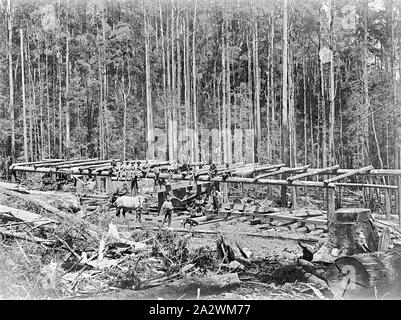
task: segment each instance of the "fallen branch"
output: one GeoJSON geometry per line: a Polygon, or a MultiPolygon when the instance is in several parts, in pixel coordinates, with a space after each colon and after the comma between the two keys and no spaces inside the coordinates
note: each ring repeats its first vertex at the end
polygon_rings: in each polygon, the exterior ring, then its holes
{"type": "Polygon", "coordinates": [[[54,241],[40,238],[33,236],[27,237],[27,234],[25,233],[15,233],[11,231],[5,230],[0,230],[0,234],[5,235],[3,236],[10,237],[16,239],[26,240],[32,242],[48,245],[54,244],[54,241]]]}
{"type": "Polygon", "coordinates": [[[53,234],[54,237],[64,244],[65,247],[79,260],[82,258],[68,245],[68,243],[59,237],[57,235],[53,234]]]}

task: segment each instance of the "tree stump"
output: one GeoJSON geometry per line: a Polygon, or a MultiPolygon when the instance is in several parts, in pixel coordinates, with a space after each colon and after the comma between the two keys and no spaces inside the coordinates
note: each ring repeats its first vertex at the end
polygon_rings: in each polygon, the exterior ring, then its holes
{"type": "Polygon", "coordinates": [[[373,223],[373,220],[369,209],[351,208],[342,208],[335,211],[333,218],[329,223],[328,229],[329,229],[328,239],[326,242],[314,255],[313,261],[318,261],[332,263],[336,257],[350,255],[376,251],[378,250],[379,235],[373,223]]]}

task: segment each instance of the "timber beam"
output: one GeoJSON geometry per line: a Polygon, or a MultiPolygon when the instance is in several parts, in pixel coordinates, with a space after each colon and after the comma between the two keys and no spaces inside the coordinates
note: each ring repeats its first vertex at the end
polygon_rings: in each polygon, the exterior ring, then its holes
{"type": "Polygon", "coordinates": [[[297,172],[301,172],[307,170],[310,166],[311,165],[307,165],[305,166],[293,168],[283,168],[276,171],[263,174],[260,175],[255,177],[254,179],[255,181],[261,179],[261,178],[265,178],[271,176],[277,175],[285,173],[297,172]]]}
{"type": "Polygon", "coordinates": [[[373,166],[370,165],[362,168],[351,170],[348,172],[332,178],[324,180],[324,183],[329,184],[329,183],[333,183],[339,180],[352,176],[357,174],[361,174],[366,173],[374,169],[373,166]]]}
{"type": "MultiPolygon", "coordinates": [[[[89,159],[71,160],[63,160],[51,163],[46,163],[34,165],[35,168],[42,167],[56,167],[60,165],[74,164],[78,164],[83,163],[90,161],[92,162],[100,160],[97,158],[93,158],[95,159],[89,159]]],[[[21,164],[17,164],[18,167],[21,164]]],[[[28,163],[27,165],[32,165],[28,163]]]]}
{"type": "Polygon", "coordinates": [[[324,173],[330,173],[339,169],[339,165],[334,166],[320,169],[314,169],[305,173],[300,174],[293,176],[288,177],[287,180],[287,181],[291,181],[298,180],[302,178],[308,177],[324,173]]]}

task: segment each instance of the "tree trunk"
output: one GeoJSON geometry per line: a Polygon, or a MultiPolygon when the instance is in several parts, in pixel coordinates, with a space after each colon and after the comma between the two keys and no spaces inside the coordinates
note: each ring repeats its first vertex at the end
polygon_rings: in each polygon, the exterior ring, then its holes
{"type": "Polygon", "coordinates": [[[8,55],[9,77],[9,109],[11,125],[11,156],[14,162],[16,156],[15,149],[15,121],[14,98],[14,82],[12,68],[12,32],[12,15],[11,0],[7,0],[7,14],[8,20],[7,18],[8,26],[8,55]]]}
{"type": "Polygon", "coordinates": [[[153,134],[153,117],[151,95],[151,89],[150,70],[149,47],[149,38],[148,19],[145,7],[145,4],[143,8],[144,20],[144,24],[145,46],[145,59],[146,81],[146,99],[147,121],[147,154],[150,160],[154,158],[153,134]]]}
{"type": "Polygon", "coordinates": [[[44,123],[43,125],[44,120],[43,107],[44,109],[43,102],[44,98],[43,89],[43,80],[42,71],[40,58],[39,57],[38,66],[39,85],[40,91],[39,95],[40,119],[40,137],[41,155],[40,153],[41,159],[45,159],[45,140],[44,127],[44,123]]]}
{"type": "Polygon", "coordinates": [[[260,98],[260,78],[259,59],[258,50],[259,46],[258,35],[258,30],[256,18],[256,13],[255,6],[253,3],[253,39],[254,61],[254,72],[255,84],[254,93],[255,113],[256,111],[255,118],[255,133],[256,141],[255,150],[256,148],[255,157],[255,162],[260,162],[261,154],[261,131],[260,98]]]}
{"type": "Polygon", "coordinates": [[[62,141],[63,133],[62,120],[63,116],[62,107],[62,80],[61,75],[62,77],[61,70],[61,52],[60,54],[60,58],[58,62],[58,70],[59,90],[59,137],[59,155],[58,153],[59,158],[62,158],[63,152],[62,146],[63,142],[62,141]]]}
{"type": "Polygon", "coordinates": [[[34,150],[37,146],[34,140],[33,134],[34,128],[34,122],[32,109],[34,108],[35,104],[35,93],[34,82],[32,78],[32,74],[31,70],[32,66],[30,58],[30,50],[29,41],[27,41],[27,50],[24,52],[25,56],[25,61],[27,61],[28,70],[28,99],[30,103],[28,105],[29,125],[28,127],[29,141],[28,145],[29,149],[29,158],[33,161],[35,160],[34,155],[34,150]],[[29,90],[30,87],[31,90],[29,90]]]}
{"type": "Polygon", "coordinates": [[[23,134],[24,156],[24,161],[28,163],[28,146],[27,127],[27,113],[26,106],[25,91],[25,87],[24,66],[24,60],[23,39],[23,31],[24,30],[20,29],[20,43],[21,61],[22,91],[23,114],[23,134]]]}
{"type": "Polygon", "coordinates": [[[329,45],[332,52],[330,62],[330,99],[329,122],[329,127],[330,125],[329,134],[329,165],[335,165],[334,144],[334,134],[335,112],[335,93],[334,70],[334,53],[333,32],[332,23],[331,23],[334,18],[334,11],[333,0],[330,0],[330,13],[331,11],[330,19],[330,23],[329,21],[330,26],[329,45]]]}
{"type": "MultiPolygon", "coordinates": [[[[231,62],[231,56],[229,46],[229,40],[227,36],[225,45],[226,55],[226,92],[226,102],[227,114],[226,112],[227,117],[226,124],[226,135],[227,155],[226,162],[231,163],[232,161],[232,142],[231,119],[231,70],[230,66],[231,62]]],[[[228,32],[229,25],[227,20],[226,24],[228,32]]]]}
{"type": "Polygon", "coordinates": [[[306,78],[305,59],[303,56],[302,62],[302,66],[303,86],[303,105],[304,117],[303,121],[304,129],[304,163],[308,163],[307,150],[307,97],[306,78]]]}
{"type": "Polygon", "coordinates": [[[363,61],[363,77],[364,99],[364,111],[365,111],[362,115],[364,123],[364,137],[365,141],[364,142],[365,150],[364,154],[366,155],[365,162],[369,156],[368,146],[369,142],[368,137],[368,119],[367,115],[369,114],[370,106],[369,96],[368,81],[367,54],[368,56],[368,24],[367,26],[368,19],[368,1],[366,1],[364,7],[364,38],[363,61]]]}
{"type": "Polygon", "coordinates": [[[224,18],[221,26],[222,30],[221,36],[222,36],[221,42],[222,44],[222,130],[221,135],[222,133],[223,149],[223,162],[224,162],[228,161],[227,138],[227,125],[226,92],[226,86],[227,86],[226,82],[227,76],[226,78],[227,73],[226,66],[226,53],[225,36],[224,36],[226,32],[225,23],[224,18]]]}
{"type": "Polygon", "coordinates": [[[194,124],[194,138],[193,155],[192,160],[193,162],[197,162],[199,158],[198,135],[198,119],[197,112],[198,114],[197,107],[197,84],[196,57],[195,50],[196,24],[197,4],[197,0],[195,0],[195,8],[193,26],[192,52],[192,61],[193,83],[193,114],[194,120],[193,118],[194,124]]]}
{"type": "Polygon", "coordinates": [[[51,140],[50,129],[51,125],[50,118],[51,120],[50,113],[50,95],[49,91],[48,68],[48,55],[46,50],[45,60],[46,66],[45,70],[46,74],[46,100],[47,120],[47,144],[48,152],[47,154],[48,158],[51,158],[51,140]]]}
{"type": "MultiPolygon", "coordinates": [[[[66,48],[66,73],[65,94],[65,112],[66,122],[65,151],[66,158],[69,159],[70,157],[70,120],[69,99],[69,32],[67,29],[66,48]]],[[[68,29],[68,25],[67,23],[67,27],[68,29]]]]}
{"type": "Polygon", "coordinates": [[[288,166],[290,166],[289,134],[288,121],[288,28],[287,5],[287,0],[284,0],[284,11],[283,34],[283,64],[282,87],[282,153],[283,151],[282,158],[284,163],[288,166]]]}

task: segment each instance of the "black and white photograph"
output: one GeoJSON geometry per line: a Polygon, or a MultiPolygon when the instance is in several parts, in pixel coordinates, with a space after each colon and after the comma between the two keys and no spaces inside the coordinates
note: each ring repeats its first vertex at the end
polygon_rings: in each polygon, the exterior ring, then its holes
{"type": "Polygon", "coordinates": [[[401,300],[401,0],[0,0],[0,300],[84,300],[133,301],[138,319],[185,318],[199,315],[244,318],[257,311],[252,301],[389,300],[401,300]]]}

